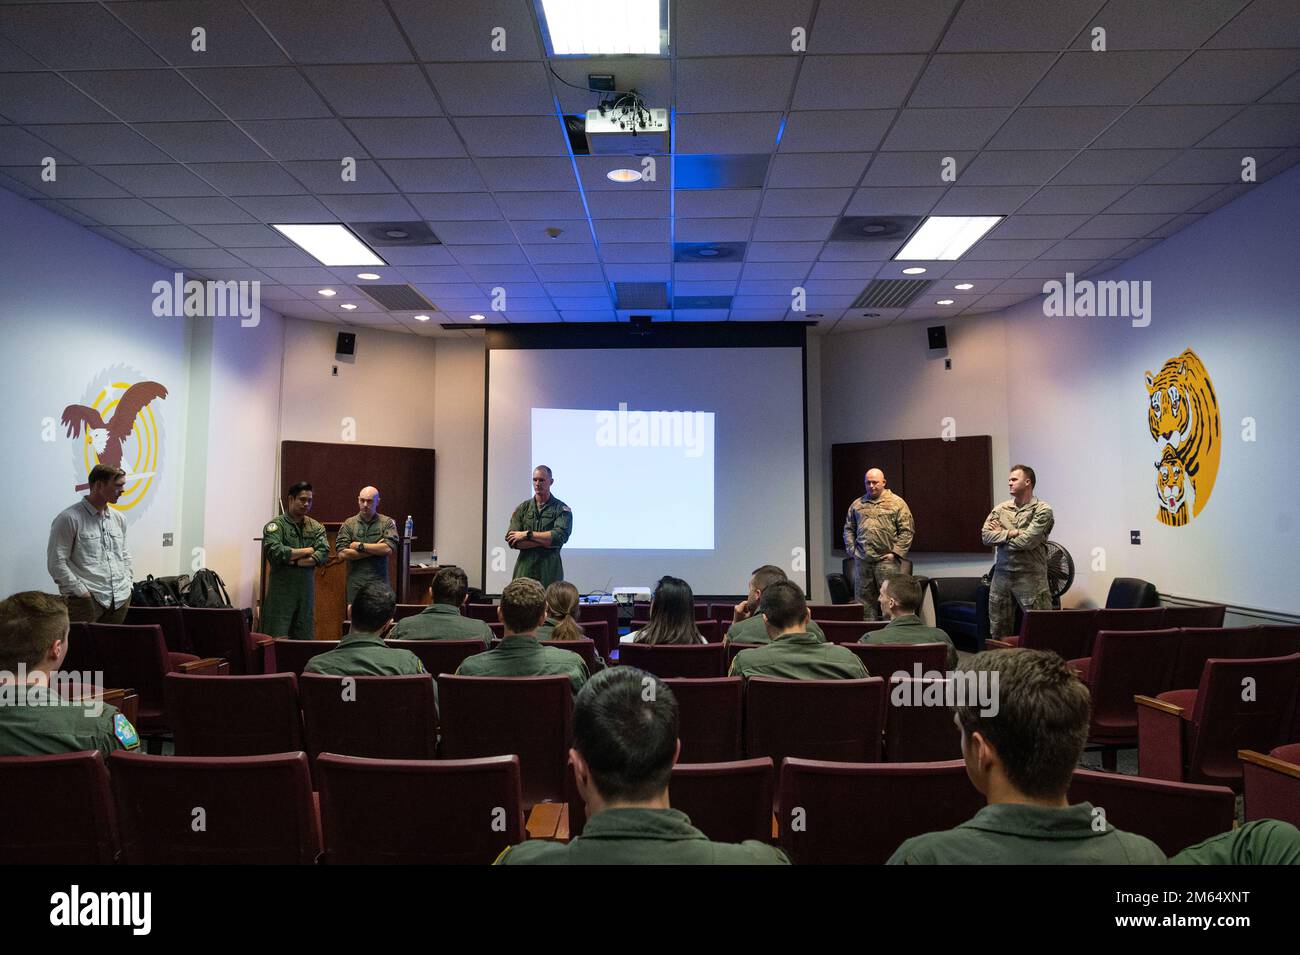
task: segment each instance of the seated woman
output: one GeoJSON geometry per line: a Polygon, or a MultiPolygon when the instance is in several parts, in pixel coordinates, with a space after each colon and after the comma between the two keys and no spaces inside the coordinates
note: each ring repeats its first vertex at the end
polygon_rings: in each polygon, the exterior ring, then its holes
{"type": "Polygon", "coordinates": [[[691,587],[684,580],[665,575],[658,582],[651,601],[649,623],[642,629],[622,637],[619,642],[658,645],[685,645],[705,643],[706,639],[698,630],[694,615],[694,597],[691,587]]]}
{"type": "MultiPolygon", "coordinates": [[[[576,622],[579,612],[579,592],[574,585],[566,581],[557,581],[546,588],[546,620],[535,631],[536,640],[569,641],[582,639],[585,635],[581,625],[576,622]]],[[[605,668],[605,662],[596,651],[595,660],[595,671],[605,668]]]]}

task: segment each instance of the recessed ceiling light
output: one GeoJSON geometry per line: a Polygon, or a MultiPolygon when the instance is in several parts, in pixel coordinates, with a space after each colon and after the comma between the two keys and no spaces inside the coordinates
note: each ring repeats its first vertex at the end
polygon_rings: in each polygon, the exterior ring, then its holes
{"type": "Polygon", "coordinates": [[[660,0],[604,0],[598,5],[586,0],[542,0],[545,28],[550,38],[553,53],[557,55],[653,55],[662,53],[666,35],[661,37],[661,19],[660,0]]]}
{"type": "Polygon", "coordinates": [[[358,306],[352,303],[342,303],[340,307],[346,310],[355,310],[358,306]]]}
{"type": "Polygon", "coordinates": [[[957,260],[1003,218],[1002,216],[930,216],[925,221],[904,246],[895,256],[895,260],[957,260]]]}
{"type": "Polygon", "coordinates": [[[335,290],[326,288],[318,290],[318,294],[323,295],[321,296],[331,297],[337,294],[335,290]]]}
{"type": "Polygon", "coordinates": [[[973,283],[962,283],[954,285],[954,289],[963,291],[973,289],[974,287],[973,283]]]}
{"type": "Polygon", "coordinates": [[[377,280],[381,278],[380,274],[367,272],[365,273],[357,273],[357,278],[365,280],[377,280]]]}
{"type": "Polygon", "coordinates": [[[624,183],[630,183],[642,180],[642,173],[637,170],[624,168],[610,170],[607,174],[607,178],[615,182],[624,183]]]}
{"type": "Polygon", "coordinates": [[[485,320],[485,316],[482,314],[473,314],[469,317],[475,321],[481,321],[485,320]]]}
{"type": "Polygon", "coordinates": [[[720,254],[718,249],[714,248],[701,248],[696,251],[697,255],[705,257],[715,257],[720,254]]]}
{"type": "Polygon", "coordinates": [[[923,267],[917,267],[909,267],[902,270],[903,274],[911,275],[924,274],[927,270],[923,267]]]}
{"type": "Polygon", "coordinates": [[[954,304],[954,300],[950,299],[940,299],[942,300],[937,300],[936,304],[945,306],[954,304]]]}
{"type": "Polygon", "coordinates": [[[415,320],[423,322],[426,322],[430,320],[430,315],[420,314],[414,316],[415,320]]]}
{"type": "Polygon", "coordinates": [[[278,231],[324,265],[333,267],[383,265],[387,264],[349,230],[340,224],[288,224],[272,226],[278,231]]]}

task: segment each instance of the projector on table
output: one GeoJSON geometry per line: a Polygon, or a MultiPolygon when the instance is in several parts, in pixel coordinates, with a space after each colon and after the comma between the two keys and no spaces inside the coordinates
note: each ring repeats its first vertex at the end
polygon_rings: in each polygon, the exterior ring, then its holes
{"type": "Polygon", "coordinates": [[[636,599],[640,597],[648,601],[652,595],[651,589],[647,587],[616,587],[611,591],[617,604],[626,606],[633,604],[636,599]]]}

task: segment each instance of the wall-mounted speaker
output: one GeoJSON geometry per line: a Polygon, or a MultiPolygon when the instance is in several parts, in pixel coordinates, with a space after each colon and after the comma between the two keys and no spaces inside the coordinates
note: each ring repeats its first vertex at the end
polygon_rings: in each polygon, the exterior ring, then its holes
{"type": "Polygon", "coordinates": [[[337,334],[336,351],[336,355],[343,356],[349,356],[354,355],[356,338],[355,333],[341,332],[337,334]]]}
{"type": "Polygon", "coordinates": [[[941,325],[927,328],[928,342],[930,349],[935,350],[947,348],[946,332],[946,327],[941,325]]]}

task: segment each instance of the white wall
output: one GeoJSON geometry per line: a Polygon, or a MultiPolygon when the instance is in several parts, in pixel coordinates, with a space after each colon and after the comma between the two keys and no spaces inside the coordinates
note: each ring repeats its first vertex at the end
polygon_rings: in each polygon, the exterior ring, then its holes
{"type": "Polygon", "coordinates": [[[472,584],[481,584],[483,533],[485,339],[480,337],[471,339],[437,339],[435,386],[433,391],[434,443],[437,453],[436,543],[440,563],[456,563],[466,570],[472,584]]]}

